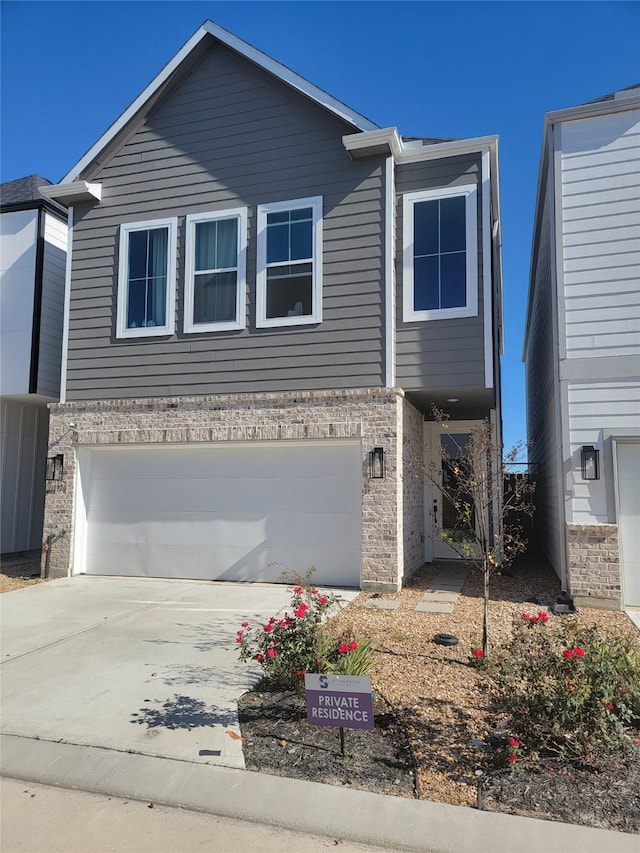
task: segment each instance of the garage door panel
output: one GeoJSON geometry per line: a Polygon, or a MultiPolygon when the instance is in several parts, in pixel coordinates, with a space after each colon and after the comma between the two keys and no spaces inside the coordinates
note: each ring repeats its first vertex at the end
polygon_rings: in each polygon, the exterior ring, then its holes
{"type": "MultiPolygon", "coordinates": [[[[273,478],[257,480],[251,478],[221,479],[213,475],[206,479],[179,479],[157,478],[150,480],[134,478],[100,479],[92,477],[93,482],[100,482],[100,486],[91,490],[87,505],[92,513],[99,513],[113,509],[135,511],[147,502],[149,490],[155,492],[153,505],[158,511],[171,514],[177,509],[185,511],[219,513],[231,506],[241,506],[248,512],[263,512],[272,502],[274,491],[273,478]]],[[[330,479],[322,477],[313,480],[296,478],[287,479],[285,489],[280,490],[277,506],[282,511],[293,512],[303,504],[309,512],[324,512],[329,506],[336,514],[353,511],[352,481],[345,477],[330,479]]]]}
{"type": "Polygon", "coordinates": [[[93,448],[80,464],[87,510],[86,569],[88,573],[155,577],[278,582],[284,569],[305,573],[312,564],[318,567],[314,582],[359,587],[361,556],[361,454],[359,440],[218,445],[93,448]]]}

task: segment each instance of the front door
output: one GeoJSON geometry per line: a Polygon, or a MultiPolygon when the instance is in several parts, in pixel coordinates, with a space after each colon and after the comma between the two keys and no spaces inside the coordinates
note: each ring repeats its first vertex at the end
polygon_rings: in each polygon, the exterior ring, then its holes
{"type": "Polygon", "coordinates": [[[455,526],[455,509],[451,503],[444,499],[438,485],[447,485],[455,475],[453,464],[461,451],[468,442],[470,430],[478,422],[472,421],[448,422],[446,426],[434,422],[424,422],[425,450],[425,560],[429,562],[442,559],[461,559],[461,555],[442,538],[442,532],[453,533],[455,526]]]}

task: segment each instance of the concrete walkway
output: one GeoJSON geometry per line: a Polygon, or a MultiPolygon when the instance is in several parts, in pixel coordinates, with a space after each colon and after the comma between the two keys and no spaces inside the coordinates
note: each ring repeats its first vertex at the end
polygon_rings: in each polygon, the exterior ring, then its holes
{"type": "MultiPolygon", "coordinates": [[[[449,564],[440,564],[437,573],[430,581],[426,591],[421,600],[415,607],[416,612],[451,614],[470,571],[465,566],[453,562],[449,564]]],[[[399,605],[399,599],[371,597],[365,603],[365,607],[387,610],[395,610],[399,605]]]]}
{"type": "MultiPolygon", "coordinates": [[[[165,805],[301,832],[350,840],[365,845],[427,853],[529,853],[532,849],[555,853],[638,853],[637,836],[571,825],[479,811],[473,809],[383,795],[198,763],[3,735],[0,745],[0,775],[15,779],[165,805]]],[[[96,847],[88,843],[84,849],[101,853],[118,848],[96,847]]],[[[212,841],[211,850],[228,851],[219,841],[212,841]]],[[[125,850],[139,851],[134,842],[125,850]]]]}

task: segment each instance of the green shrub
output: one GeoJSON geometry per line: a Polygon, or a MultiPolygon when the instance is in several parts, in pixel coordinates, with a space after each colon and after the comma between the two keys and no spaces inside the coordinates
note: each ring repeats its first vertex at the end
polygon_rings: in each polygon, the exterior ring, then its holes
{"type": "Polygon", "coordinates": [[[281,617],[272,616],[267,623],[253,627],[244,621],[236,637],[241,661],[253,660],[259,663],[266,675],[298,689],[303,688],[305,672],[320,673],[362,675],[370,670],[372,663],[372,653],[367,643],[359,642],[351,634],[335,639],[328,636],[322,626],[324,618],[339,607],[340,598],[331,592],[321,592],[304,581],[300,581],[299,585],[293,587],[290,609],[281,617]]]}
{"type": "Polygon", "coordinates": [[[640,654],[631,635],[602,639],[595,627],[580,628],[575,620],[568,619],[550,624],[544,610],[534,615],[524,613],[516,620],[512,641],[496,649],[491,659],[490,671],[496,683],[502,705],[511,715],[520,753],[554,755],[594,763],[608,753],[627,748],[632,744],[632,728],[640,723],[640,654]]]}

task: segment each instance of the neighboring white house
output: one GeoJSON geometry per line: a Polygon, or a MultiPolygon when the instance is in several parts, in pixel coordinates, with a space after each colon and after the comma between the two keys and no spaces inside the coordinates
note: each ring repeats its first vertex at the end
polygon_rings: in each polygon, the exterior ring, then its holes
{"type": "Polygon", "coordinates": [[[0,365],[1,528],[0,549],[3,554],[41,548],[42,538],[49,415],[47,404],[59,400],[64,304],[65,271],[67,244],[67,213],[58,205],[44,199],[37,187],[51,183],[36,174],[0,185],[0,365]]]}
{"type": "Polygon", "coordinates": [[[531,443],[530,461],[537,465],[536,528],[546,556],[577,603],[617,607],[640,607],[640,86],[636,85],[581,106],[546,114],[533,241],[524,358],[526,365],[528,438],[531,443]]]}

